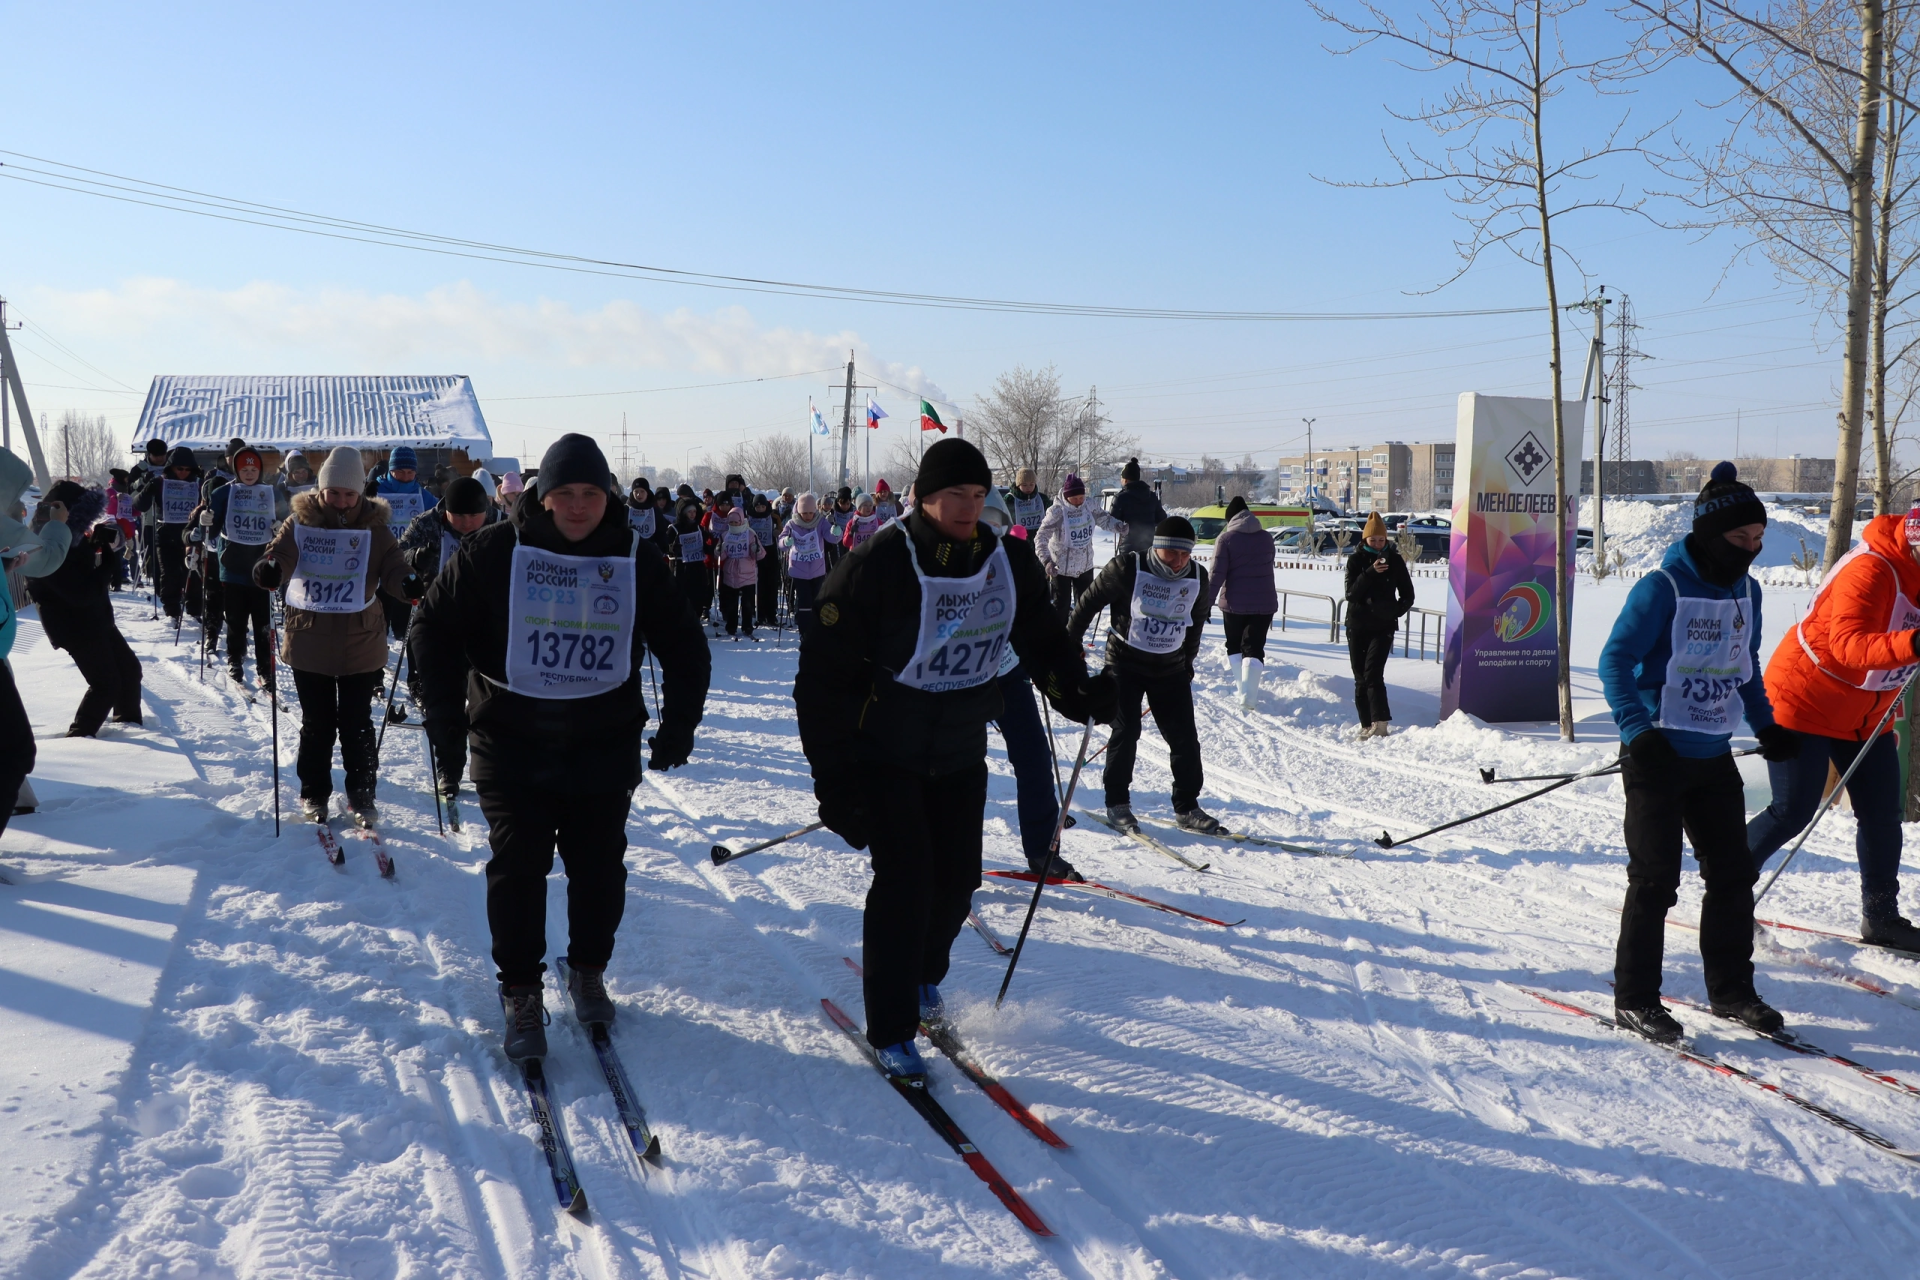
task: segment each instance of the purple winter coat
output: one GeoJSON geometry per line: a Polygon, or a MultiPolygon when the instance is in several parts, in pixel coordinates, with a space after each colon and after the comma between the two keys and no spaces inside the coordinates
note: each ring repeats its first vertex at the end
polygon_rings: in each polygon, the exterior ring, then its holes
{"type": "Polygon", "coordinates": [[[1237,614],[1272,615],[1278,610],[1278,600],[1274,576],[1275,548],[1271,537],[1251,511],[1241,511],[1230,520],[1215,540],[1207,603],[1211,610],[1217,597],[1220,610],[1237,614]]]}

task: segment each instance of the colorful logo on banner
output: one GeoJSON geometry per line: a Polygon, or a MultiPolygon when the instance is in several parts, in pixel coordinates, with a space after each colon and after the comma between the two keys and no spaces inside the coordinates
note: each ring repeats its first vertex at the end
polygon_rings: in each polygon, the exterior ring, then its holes
{"type": "Polygon", "coordinates": [[[1495,633],[1502,642],[1513,643],[1527,639],[1543,629],[1551,617],[1551,598],[1544,584],[1530,582],[1514,586],[1501,596],[1498,602],[1494,624],[1495,633]]]}

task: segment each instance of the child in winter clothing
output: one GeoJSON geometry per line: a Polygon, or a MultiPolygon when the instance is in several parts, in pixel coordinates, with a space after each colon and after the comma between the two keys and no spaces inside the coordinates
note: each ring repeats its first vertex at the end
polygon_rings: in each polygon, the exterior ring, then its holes
{"type": "Polygon", "coordinates": [[[766,550],[750,526],[745,511],[736,506],[729,509],[723,529],[713,540],[720,581],[720,603],[728,636],[734,636],[741,628],[748,639],[753,639],[758,581],[758,561],[766,556],[766,550]]]}
{"type": "Polygon", "coordinates": [[[856,514],[846,524],[841,542],[844,549],[850,551],[856,548],[874,535],[887,521],[878,514],[875,500],[872,495],[862,495],[856,506],[856,514]]]}
{"type": "Polygon", "coordinates": [[[816,496],[809,490],[796,498],[792,515],[783,526],[778,539],[778,548],[785,562],[792,598],[792,611],[803,642],[814,626],[814,596],[827,571],[825,523],[818,510],[816,496]]]}

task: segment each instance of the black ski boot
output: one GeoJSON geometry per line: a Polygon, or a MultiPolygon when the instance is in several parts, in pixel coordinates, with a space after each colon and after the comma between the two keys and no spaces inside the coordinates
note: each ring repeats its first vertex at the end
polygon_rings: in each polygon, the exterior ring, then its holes
{"type": "Polygon", "coordinates": [[[1757,996],[1728,1003],[1715,1002],[1711,1006],[1714,1015],[1735,1020],[1762,1034],[1778,1033],[1784,1026],[1783,1016],[1757,996]]]}
{"type": "Polygon", "coordinates": [[[1871,944],[1914,953],[1920,953],[1920,929],[1896,912],[1889,917],[1867,918],[1862,921],[1860,933],[1863,941],[1871,944]]]}
{"type": "Polygon", "coordinates": [[[1644,1008],[1615,1007],[1615,1019],[1620,1027],[1660,1044],[1678,1043],[1684,1037],[1684,1027],[1659,1004],[1644,1008]]]}
{"type": "Polygon", "coordinates": [[[1175,815],[1177,824],[1183,830],[1202,834],[1218,834],[1223,830],[1222,826],[1215,818],[1197,807],[1175,815]]]}
{"type": "Polygon", "coordinates": [[[501,987],[500,991],[505,1022],[504,1051],[509,1059],[518,1062],[528,1059],[543,1058],[547,1052],[545,1026],[548,1020],[543,1002],[541,985],[501,987]]]}
{"type": "Polygon", "coordinates": [[[568,962],[566,969],[568,995],[578,1021],[584,1025],[604,1024],[610,1026],[615,1019],[617,1009],[604,985],[604,969],[583,969],[568,962]]]}
{"type": "Polygon", "coordinates": [[[1131,834],[1138,833],[1140,829],[1139,824],[1131,809],[1131,804],[1107,805],[1106,816],[1110,824],[1123,832],[1131,834]]]}
{"type": "Polygon", "coordinates": [[[302,816],[305,821],[319,826],[328,823],[328,811],[329,801],[325,799],[315,799],[302,797],[300,801],[302,816]]]}
{"type": "MultiPolygon", "coordinates": [[[[1043,873],[1052,878],[1058,878],[1077,883],[1086,883],[1086,877],[1081,873],[1067,860],[1062,856],[1056,855],[1052,858],[1050,870],[1043,873]]],[[[1043,874],[1042,868],[1047,862],[1047,858],[1041,857],[1029,861],[1029,871],[1035,875],[1043,874]]]]}
{"type": "Polygon", "coordinates": [[[377,825],[379,817],[377,808],[372,795],[349,797],[349,808],[356,823],[363,828],[371,829],[377,825]]]}

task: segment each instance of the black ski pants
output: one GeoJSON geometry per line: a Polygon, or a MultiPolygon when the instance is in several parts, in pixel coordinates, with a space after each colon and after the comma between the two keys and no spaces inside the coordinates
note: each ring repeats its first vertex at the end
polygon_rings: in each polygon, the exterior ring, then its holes
{"type": "Polygon", "coordinates": [[[1377,722],[1390,722],[1391,715],[1384,675],[1384,670],[1394,642],[1396,632],[1358,632],[1348,629],[1348,644],[1352,674],[1354,679],[1354,696],[1360,724],[1364,727],[1377,722]]]}
{"type": "Polygon", "coordinates": [[[1173,779],[1171,802],[1176,815],[1196,808],[1204,779],[1191,690],[1191,678],[1184,664],[1167,675],[1145,675],[1120,666],[1109,667],[1117,686],[1117,702],[1103,775],[1106,806],[1130,804],[1130,787],[1142,725],[1142,699],[1149,705],[1156,725],[1168,748],[1173,779]]]}
{"type": "Polygon", "coordinates": [[[795,623],[803,641],[811,632],[815,622],[814,601],[818,588],[824,578],[795,578],[790,580],[795,623]]]}
{"type": "Polygon", "coordinates": [[[1265,646],[1274,614],[1245,614],[1222,611],[1226,653],[1231,656],[1237,655],[1265,663],[1265,646]]]}
{"type": "Polygon", "coordinates": [[[424,694],[424,684],[415,661],[417,651],[410,637],[405,658],[409,688],[414,705],[422,709],[425,730],[436,776],[436,785],[443,796],[455,795],[464,776],[467,757],[467,741],[470,728],[463,699],[453,701],[450,711],[439,713],[428,710],[429,703],[424,694]]]}
{"type": "Polygon", "coordinates": [[[230,668],[241,669],[244,663],[249,623],[252,627],[256,674],[263,683],[272,672],[271,593],[252,584],[227,581],[222,583],[222,599],[227,629],[227,655],[230,668]]]}
{"type": "Polygon", "coordinates": [[[142,669],[139,661],[118,629],[110,624],[104,627],[89,627],[79,635],[67,638],[64,647],[89,686],[76,711],[70,728],[88,736],[96,734],[110,712],[121,722],[138,723],[142,720],[141,695],[142,669]]]}
{"type": "Polygon", "coordinates": [[[215,558],[209,553],[202,561],[206,568],[202,571],[203,585],[200,617],[205,631],[205,643],[209,649],[217,653],[218,643],[225,614],[225,594],[215,558]]]}
{"type": "Polygon", "coordinates": [[[567,876],[568,964],[584,969],[604,968],[611,957],[625,902],[626,819],[631,803],[631,790],[564,795],[546,791],[481,789],[478,802],[490,828],[491,858],[486,867],[487,909],[498,981],[505,986],[538,985],[545,969],[547,881],[557,849],[567,876]]]}
{"type": "Polygon", "coordinates": [[[22,783],[35,766],[37,750],[31,724],[23,705],[9,664],[0,660],[0,833],[4,833],[17,801],[22,783]]]}
{"type": "Polygon", "coordinates": [[[860,783],[869,824],[873,876],[863,918],[864,993],[868,1040],[876,1049],[914,1038],[919,1023],[918,986],[942,982],[948,972],[950,947],[964,924],[981,879],[982,832],[988,773],[984,760],[977,769],[929,777],[884,767],[865,768],[860,783]]]}
{"type": "Polygon", "coordinates": [[[159,566],[158,587],[162,609],[168,618],[180,618],[182,611],[182,596],[187,580],[184,536],[185,525],[160,524],[155,533],[155,550],[159,566]]]}
{"type": "Polygon", "coordinates": [[[1056,574],[1050,579],[1051,597],[1056,612],[1063,623],[1069,619],[1072,610],[1081,596],[1090,589],[1094,576],[1094,570],[1090,568],[1078,576],[1070,576],[1063,573],[1056,574]]]}
{"type": "Polygon", "coordinates": [[[778,604],[780,592],[780,572],[774,568],[775,559],[770,555],[760,563],[756,594],[756,613],[759,624],[763,627],[775,625],[778,618],[778,604]]]}
{"type": "Polygon", "coordinates": [[[755,625],[755,604],[758,586],[753,584],[737,587],[723,585],[719,587],[720,604],[727,634],[731,636],[742,628],[747,636],[753,636],[755,625]]]}
{"type": "MultiPolygon", "coordinates": [[[[1864,917],[1876,922],[1898,917],[1898,877],[1903,844],[1901,775],[1896,735],[1890,732],[1875,739],[1849,781],[1847,790],[1855,820],[1856,857],[1860,868],[1864,917]]],[[[1773,801],[1747,824],[1748,847],[1758,876],[1769,858],[1800,833],[1814,816],[1825,796],[1829,765],[1843,774],[1853,765],[1865,743],[1799,732],[1800,753],[1791,760],[1768,763],[1773,801]]]]}
{"type": "Polygon", "coordinates": [[[707,621],[713,597],[711,572],[704,563],[680,561],[675,564],[675,580],[693,615],[704,625],[707,621]]]}
{"type": "Polygon", "coordinates": [[[326,803],[332,795],[332,766],[334,743],[338,740],[345,773],[345,788],[350,800],[369,799],[375,795],[377,774],[376,738],[370,707],[382,689],[384,670],[334,677],[295,668],[293,674],[302,717],[296,768],[300,783],[300,797],[326,803]]]}
{"type": "Polygon", "coordinates": [[[1626,797],[1624,832],[1629,854],[1628,881],[1616,954],[1614,1003],[1621,1008],[1645,1008],[1659,1005],[1666,914],[1676,901],[1681,869],[1683,830],[1693,848],[1705,885],[1699,932],[1706,988],[1712,1003],[1732,1003],[1754,997],[1752,888],[1757,874],[1748,851],[1742,780],[1730,752],[1708,759],[1682,758],[1674,765],[1652,773],[1625,756],[1621,764],[1626,797]]]}

